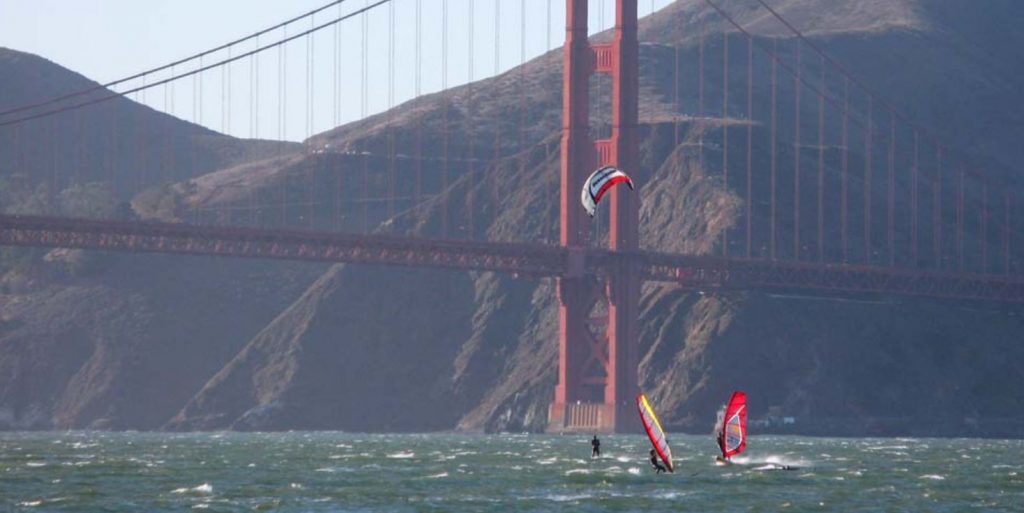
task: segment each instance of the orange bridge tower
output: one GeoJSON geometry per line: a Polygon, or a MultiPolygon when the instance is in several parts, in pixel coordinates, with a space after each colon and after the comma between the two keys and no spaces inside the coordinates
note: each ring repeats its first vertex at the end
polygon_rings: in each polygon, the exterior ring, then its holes
{"type": "MultiPolygon", "coordinates": [[[[561,143],[560,244],[568,249],[570,262],[568,272],[558,279],[559,317],[559,369],[554,401],[549,409],[549,431],[615,432],[632,430],[637,424],[633,401],[637,392],[638,328],[640,281],[632,259],[623,259],[607,275],[595,276],[585,273],[590,219],[585,216],[579,198],[583,181],[598,165],[613,165],[630,173],[636,170],[638,163],[638,73],[637,0],[616,0],[616,21],[612,42],[591,45],[587,37],[588,0],[567,0],[563,80],[563,131],[561,143]],[[589,81],[594,72],[610,75],[612,86],[611,133],[609,139],[591,139],[589,120],[589,81]]],[[[609,248],[618,251],[632,251],[638,248],[638,193],[618,186],[610,192],[609,248]]]]}

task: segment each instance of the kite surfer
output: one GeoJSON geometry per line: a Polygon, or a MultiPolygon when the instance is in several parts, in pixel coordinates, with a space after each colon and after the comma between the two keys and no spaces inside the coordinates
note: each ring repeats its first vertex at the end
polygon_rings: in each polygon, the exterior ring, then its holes
{"type": "Polygon", "coordinates": [[[663,472],[667,472],[667,469],[660,463],[657,455],[654,449],[650,449],[650,462],[652,466],[656,471],[657,475],[663,472]]]}
{"type": "Polygon", "coordinates": [[[600,457],[600,444],[602,444],[595,433],[591,441],[592,449],[592,458],[596,458],[600,457]]]}

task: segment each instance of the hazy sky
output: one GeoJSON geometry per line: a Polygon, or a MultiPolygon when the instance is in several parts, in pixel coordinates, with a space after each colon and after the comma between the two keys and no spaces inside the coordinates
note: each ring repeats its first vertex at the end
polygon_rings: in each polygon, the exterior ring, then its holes
{"type": "MultiPolygon", "coordinates": [[[[158,109],[233,135],[299,139],[368,113],[375,113],[415,96],[416,8],[421,4],[421,91],[426,94],[442,87],[442,10],[447,3],[448,45],[447,85],[463,84],[470,78],[470,6],[473,10],[472,49],[473,78],[479,79],[495,74],[496,5],[500,40],[497,69],[504,70],[560,44],[564,34],[564,0],[394,0],[367,13],[340,23],[337,37],[332,27],[289,43],[283,53],[274,48],[261,54],[258,63],[249,58],[202,74],[202,79],[189,78],[131,96],[158,109]],[[394,92],[389,96],[388,52],[392,11],[394,18],[395,61],[393,74],[394,92]],[[363,102],[362,64],[364,24],[368,37],[367,102],[363,102]],[[308,94],[307,56],[313,56],[312,95],[308,94]],[[279,79],[282,63],[287,79],[283,85],[279,79]],[[253,89],[251,76],[259,76],[258,87],[253,89]],[[280,116],[282,97],[285,102],[285,116],[280,116]],[[343,63],[335,73],[335,56],[343,63]],[[526,32],[521,38],[524,11],[526,32]]],[[[329,0],[0,0],[0,46],[37,54],[100,82],[108,82],[206,50],[328,4],[329,0]]],[[[614,0],[591,0],[591,31],[611,26],[614,18],[614,0]]],[[[370,0],[349,0],[314,17],[317,25],[374,2],[370,0]]],[[[641,17],[668,4],[670,0],[640,0],[641,17]]],[[[309,19],[286,27],[290,35],[310,28],[309,19]]],[[[279,29],[260,38],[261,45],[284,37],[279,29]]],[[[253,40],[233,49],[234,55],[256,48],[253,40]]],[[[228,56],[225,52],[205,58],[206,65],[228,56]]],[[[165,73],[149,78],[149,82],[170,76],[165,73]]],[[[194,68],[195,64],[178,68],[178,72],[194,68]]]]}

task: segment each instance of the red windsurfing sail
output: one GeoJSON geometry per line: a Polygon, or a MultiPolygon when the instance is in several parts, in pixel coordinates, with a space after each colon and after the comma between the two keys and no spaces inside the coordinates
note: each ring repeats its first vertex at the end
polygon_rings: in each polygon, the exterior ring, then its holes
{"type": "Polygon", "coordinates": [[[642,393],[637,396],[637,404],[641,420],[654,449],[659,457],[664,463],[668,472],[674,472],[672,460],[671,450],[667,442],[666,436],[654,411],[650,405],[645,395],[642,393]]]}
{"type": "Polygon", "coordinates": [[[723,456],[728,458],[745,450],[747,435],[747,397],[744,391],[735,391],[732,396],[726,408],[718,440],[723,456]]]}

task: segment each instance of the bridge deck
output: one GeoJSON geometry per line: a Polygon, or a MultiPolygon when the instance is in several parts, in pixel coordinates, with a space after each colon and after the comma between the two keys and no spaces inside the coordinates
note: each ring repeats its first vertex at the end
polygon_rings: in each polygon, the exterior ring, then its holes
{"type": "MultiPolygon", "coordinates": [[[[514,273],[532,276],[564,276],[570,268],[570,252],[561,247],[537,244],[477,242],[382,235],[366,235],[273,229],[235,228],[184,224],[75,219],[30,216],[0,215],[0,245],[74,248],[114,251],[164,253],[425,267],[514,273]]],[[[708,289],[800,290],[833,295],[873,293],[1024,303],[1024,279],[1012,276],[946,273],[898,268],[680,255],[652,252],[616,252],[589,249],[583,256],[583,273],[603,274],[618,266],[635,266],[642,280],[668,282],[708,289]]]]}

